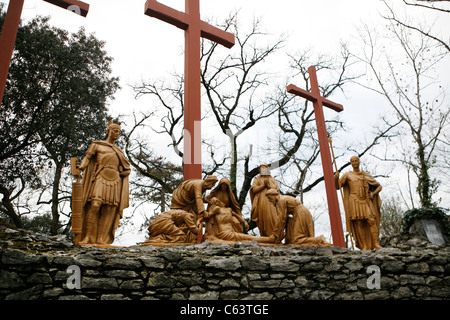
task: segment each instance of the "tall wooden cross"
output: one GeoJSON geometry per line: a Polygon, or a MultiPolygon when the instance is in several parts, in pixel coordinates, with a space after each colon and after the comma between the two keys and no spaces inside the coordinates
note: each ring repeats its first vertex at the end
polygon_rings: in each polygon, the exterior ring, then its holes
{"type": "Polygon", "coordinates": [[[200,15],[200,11],[199,0],[185,0],[185,12],[181,12],[160,3],[155,0],[147,0],[145,7],[145,14],[151,16],[171,24],[185,31],[185,52],[184,97],[184,153],[183,166],[184,180],[202,178],[201,147],[201,54],[201,37],[205,38],[218,43],[230,49],[234,44],[234,35],[213,26],[201,20],[200,15]]]}
{"type": "MultiPolygon", "coordinates": [[[[3,97],[10,65],[14,48],[16,37],[20,22],[24,1],[25,0],[10,0],[8,8],[2,28],[0,39],[0,104],[1,104],[3,97]]],[[[43,0],[60,7],[67,9],[85,17],[87,15],[89,8],[89,4],[75,0],[43,0]]]]}
{"type": "Polygon", "coordinates": [[[299,88],[291,84],[287,87],[287,91],[292,94],[302,97],[313,102],[319,142],[320,151],[325,183],[330,220],[333,242],[335,246],[345,247],[345,243],[337,193],[334,181],[334,174],[332,164],[328,137],[325,122],[323,110],[323,106],[325,106],[339,112],[343,111],[343,106],[328,100],[321,96],[316,73],[316,68],[312,65],[308,70],[310,77],[311,92],[299,88]]]}

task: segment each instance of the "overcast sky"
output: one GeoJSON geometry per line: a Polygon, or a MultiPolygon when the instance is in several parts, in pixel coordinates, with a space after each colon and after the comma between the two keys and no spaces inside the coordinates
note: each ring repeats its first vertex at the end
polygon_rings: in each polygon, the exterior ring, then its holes
{"type": "MultiPolygon", "coordinates": [[[[94,33],[98,39],[106,41],[105,51],[114,58],[113,67],[113,75],[120,77],[122,89],[117,93],[109,108],[112,114],[128,114],[131,110],[145,108],[145,99],[136,100],[129,86],[144,80],[163,78],[168,78],[170,73],[174,71],[181,73],[183,69],[184,32],[173,26],[144,14],[145,0],[84,0],[91,5],[86,19],[41,0],[26,0],[22,16],[23,20],[28,21],[37,15],[51,16],[50,24],[75,33],[81,27],[85,28],[87,33],[94,33]]],[[[223,21],[232,11],[240,10],[240,19],[250,21],[255,17],[261,17],[263,26],[273,34],[285,34],[289,36],[286,50],[298,50],[310,47],[317,52],[338,52],[340,41],[352,41],[356,36],[356,28],[362,22],[376,25],[383,22],[379,13],[385,9],[381,0],[316,0],[312,1],[300,0],[200,0],[201,18],[213,21],[223,21]]],[[[368,115],[376,115],[383,106],[382,99],[373,96],[369,99],[369,92],[349,90],[346,96],[339,95],[330,98],[344,105],[344,118],[356,126],[366,126],[364,119],[369,119],[368,115]]],[[[184,12],[184,0],[160,0],[160,2],[184,12]]],[[[448,20],[438,27],[450,29],[448,20]]],[[[10,2],[1,0],[5,5],[10,2]]],[[[418,16],[424,15],[418,11],[418,16]]]]}
{"type": "MultiPolygon", "coordinates": [[[[101,40],[106,41],[106,51],[114,58],[113,73],[121,78],[122,90],[116,94],[116,100],[112,103],[110,108],[113,113],[140,103],[134,99],[127,85],[136,83],[143,79],[166,77],[168,72],[175,70],[183,70],[184,31],[151,17],[144,15],[145,0],[106,0],[84,1],[90,4],[90,9],[86,19],[41,0],[25,0],[22,18],[28,20],[38,15],[51,16],[50,23],[60,28],[74,32],[83,26],[88,33],[94,33],[101,40]]],[[[289,46],[298,49],[310,46],[318,51],[331,52],[337,49],[341,40],[351,39],[357,23],[379,18],[378,10],[382,7],[380,0],[316,0],[312,1],[294,0],[280,0],[275,2],[267,0],[202,0],[200,6],[202,19],[208,19],[221,21],[234,11],[239,9],[241,19],[251,20],[255,17],[263,17],[262,25],[273,34],[289,34],[289,46]]],[[[161,0],[160,2],[184,12],[184,0],[161,0]]]]}
{"type": "MultiPolygon", "coordinates": [[[[41,0],[25,0],[22,18],[27,21],[38,15],[51,16],[50,24],[75,33],[82,26],[89,33],[93,33],[101,40],[107,41],[105,48],[108,54],[114,58],[113,67],[113,74],[120,77],[122,88],[116,95],[110,106],[110,111],[114,114],[126,113],[135,108],[145,108],[145,99],[135,100],[129,85],[138,83],[143,80],[166,78],[171,71],[183,72],[184,31],[154,18],[144,15],[145,0],[85,0],[90,6],[89,14],[85,18],[41,0]]],[[[363,22],[376,25],[383,22],[379,13],[385,9],[381,0],[279,0],[275,2],[267,0],[200,0],[201,19],[222,21],[232,12],[240,10],[240,19],[250,21],[255,17],[261,17],[263,26],[272,34],[285,34],[289,36],[286,49],[294,51],[311,47],[315,52],[338,53],[340,41],[352,42],[356,35],[356,28],[363,22]]],[[[367,103],[367,92],[360,96],[358,92],[354,94],[349,91],[347,97],[337,97],[344,106],[347,115],[367,116],[367,112],[377,114],[374,107],[361,108],[362,103],[367,103]]],[[[160,2],[184,12],[184,0],[161,0],[160,2]]],[[[450,28],[450,24],[448,20],[444,27],[450,28]]],[[[286,68],[289,62],[286,56],[286,68]]],[[[417,11],[420,16],[424,11],[417,11]]],[[[0,0],[6,4],[10,1],[0,0]]]]}

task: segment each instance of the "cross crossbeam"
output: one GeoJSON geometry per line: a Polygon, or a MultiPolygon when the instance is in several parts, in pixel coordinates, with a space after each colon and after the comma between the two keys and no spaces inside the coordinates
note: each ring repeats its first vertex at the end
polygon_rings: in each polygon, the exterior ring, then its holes
{"type": "Polygon", "coordinates": [[[332,164],[328,137],[323,110],[323,105],[337,112],[343,111],[343,106],[337,103],[331,101],[322,96],[321,96],[316,73],[316,68],[312,66],[307,69],[310,76],[311,93],[292,84],[287,87],[287,91],[292,94],[299,96],[313,102],[318,135],[321,158],[324,176],[329,214],[333,241],[333,244],[337,246],[345,247],[345,243],[337,193],[334,184],[334,174],[332,164]]]}
{"type": "Polygon", "coordinates": [[[73,11],[80,14],[81,16],[86,17],[88,13],[89,9],[89,4],[76,0],[42,0],[68,10],[73,11]]]}
{"type": "MultiPolygon", "coordinates": [[[[187,30],[189,26],[192,26],[198,23],[201,33],[201,37],[205,38],[214,42],[216,42],[228,48],[234,47],[234,35],[211,25],[204,21],[200,20],[199,10],[195,9],[192,13],[192,10],[188,13],[178,11],[170,7],[160,3],[155,0],[149,0],[146,2],[145,13],[147,15],[153,17],[173,25],[183,30],[187,30]]],[[[192,5],[188,8],[192,9],[192,5]]]]}
{"type": "Polygon", "coordinates": [[[304,98],[314,103],[315,101],[316,103],[318,99],[321,99],[323,106],[325,106],[337,112],[339,112],[343,111],[343,106],[339,104],[333,102],[325,98],[321,97],[317,98],[315,94],[314,96],[312,93],[300,88],[296,87],[297,86],[290,84],[287,88],[288,92],[293,94],[304,98]]]}

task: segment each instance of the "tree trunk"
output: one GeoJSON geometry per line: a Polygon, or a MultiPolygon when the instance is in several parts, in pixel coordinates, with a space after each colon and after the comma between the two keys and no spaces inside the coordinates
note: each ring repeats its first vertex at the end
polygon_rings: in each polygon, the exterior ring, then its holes
{"type": "Polygon", "coordinates": [[[161,212],[165,212],[166,211],[166,207],[165,198],[166,190],[163,186],[161,189],[161,212]]]}
{"type": "Polygon", "coordinates": [[[429,173],[429,164],[426,158],[425,151],[420,138],[418,144],[417,156],[419,164],[417,175],[418,179],[418,184],[417,189],[421,203],[421,207],[428,208],[433,206],[432,197],[433,192],[431,186],[431,181],[429,173]]]}
{"type": "Polygon", "coordinates": [[[15,211],[10,199],[11,195],[11,192],[5,186],[1,185],[0,186],[0,194],[2,194],[3,195],[2,204],[1,204],[3,208],[2,213],[6,214],[11,220],[14,225],[18,228],[22,228],[23,226],[22,220],[20,218],[15,211]]]}
{"type": "Polygon", "coordinates": [[[62,167],[62,165],[59,161],[56,165],[55,174],[53,183],[52,194],[52,204],[51,208],[52,220],[51,228],[50,229],[51,235],[56,235],[58,234],[59,222],[59,214],[58,210],[59,200],[59,187],[62,174],[63,165],[62,167]]]}

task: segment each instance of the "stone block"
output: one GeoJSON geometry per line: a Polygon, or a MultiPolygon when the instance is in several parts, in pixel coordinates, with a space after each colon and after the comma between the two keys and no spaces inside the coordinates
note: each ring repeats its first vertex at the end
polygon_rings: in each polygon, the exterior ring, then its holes
{"type": "Polygon", "coordinates": [[[218,300],[220,295],[220,292],[212,291],[207,291],[209,292],[201,293],[191,293],[188,300],[218,300]]]}
{"type": "Polygon", "coordinates": [[[135,279],[131,280],[126,280],[121,283],[120,288],[120,289],[127,290],[140,290],[144,288],[144,282],[140,279],[135,279]]]}
{"type": "Polygon", "coordinates": [[[300,268],[301,267],[297,264],[292,262],[286,261],[284,262],[270,262],[270,268],[272,271],[279,272],[297,272],[300,268]]]}
{"type": "Polygon", "coordinates": [[[105,263],[105,267],[111,268],[124,269],[131,269],[133,270],[138,268],[141,267],[141,263],[138,259],[128,258],[125,259],[117,257],[116,258],[112,258],[107,260],[105,263]]]}
{"type": "Polygon", "coordinates": [[[230,271],[234,271],[240,268],[241,266],[241,262],[239,258],[224,258],[220,259],[212,260],[204,266],[206,267],[223,270],[230,271]]]}
{"type": "Polygon", "coordinates": [[[84,289],[92,289],[107,290],[118,289],[118,284],[116,280],[117,279],[109,278],[98,278],[82,277],[81,288],[84,289]]]}
{"type": "Polygon", "coordinates": [[[222,288],[239,288],[240,286],[240,284],[234,279],[224,279],[219,283],[222,288]]]}
{"type": "Polygon", "coordinates": [[[78,266],[93,268],[96,268],[102,265],[102,262],[92,258],[90,255],[79,255],[75,257],[74,261],[75,263],[74,264],[78,266]]]}
{"type": "Polygon", "coordinates": [[[303,271],[308,272],[316,272],[321,270],[324,269],[324,263],[318,262],[309,262],[302,266],[300,270],[303,271]]]}
{"type": "Polygon", "coordinates": [[[390,260],[389,260],[382,263],[380,268],[381,270],[381,272],[388,272],[399,273],[403,271],[405,267],[405,263],[401,261],[394,259],[390,260]]]}
{"type": "Polygon", "coordinates": [[[147,284],[147,287],[154,287],[158,288],[162,287],[169,288],[174,287],[174,286],[176,282],[175,280],[161,273],[152,273],[149,277],[147,284]]]}
{"type": "Polygon", "coordinates": [[[394,299],[410,299],[414,296],[414,292],[408,287],[402,286],[392,292],[391,297],[394,299]]]}
{"type": "Polygon", "coordinates": [[[429,271],[429,267],[427,263],[423,262],[418,262],[420,263],[413,263],[406,266],[406,272],[411,273],[417,273],[421,274],[428,273],[429,271]]]}
{"type": "Polygon", "coordinates": [[[3,253],[1,257],[1,260],[3,264],[8,265],[22,265],[35,264],[42,263],[45,259],[45,257],[31,253],[19,250],[12,249],[8,249],[3,252],[3,253]]]}
{"type": "Polygon", "coordinates": [[[38,272],[31,275],[27,278],[27,283],[34,284],[51,284],[53,281],[49,274],[47,273],[42,273],[38,272]]]}
{"type": "Polygon", "coordinates": [[[187,258],[183,259],[179,262],[178,263],[178,268],[182,269],[187,269],[196,270],[202,267],[202,259],[198,257],[193,257],[195,258],[187,258]]]}
{"type": "Polygon", "coordinates": [[[148,268],[155,269],[164,269],[166,265],[165,259],[160,257],[146,257],[140,259],[144,265],[148,268]]]}
{"type": "Polygon", "coordinates": [[[248,270],[254,271],[258,270],[259,271],[267,270],[268,269],[270,265],[269,263],[265,262],[258,258],[253,256],[245,256],[241,258],[242,267],[248,270]]]}
{"type": "Polygon", "coordinates": [[[13,272],[4,270],[0,270],[0,289],[15,289],[27,287],[23,281],[16,272],[13,272]]]}

